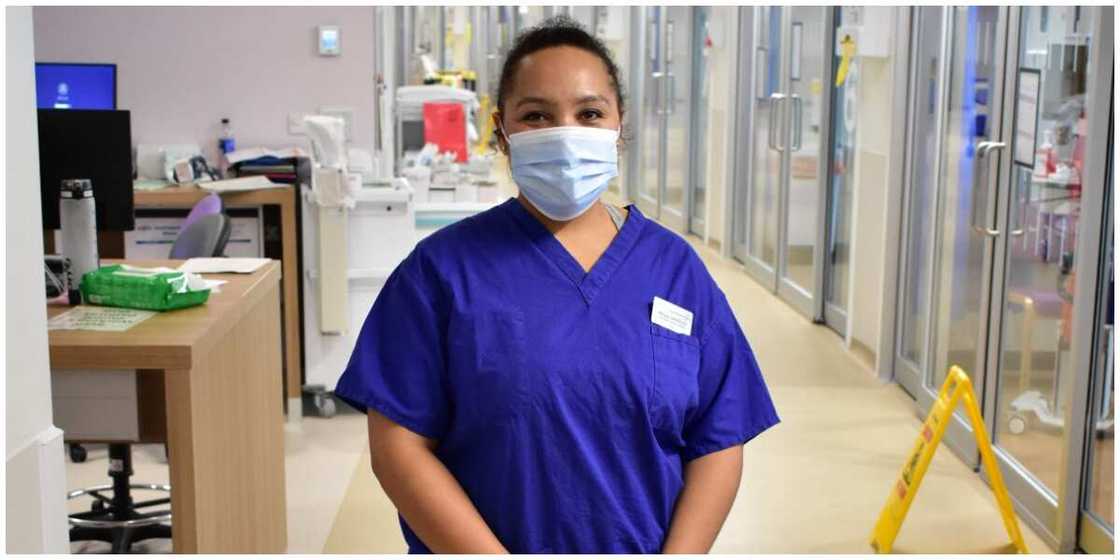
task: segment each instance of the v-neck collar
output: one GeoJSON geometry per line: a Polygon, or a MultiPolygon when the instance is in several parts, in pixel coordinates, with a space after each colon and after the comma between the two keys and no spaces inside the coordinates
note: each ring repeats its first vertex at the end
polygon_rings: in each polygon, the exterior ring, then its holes
{"type": "Polygon", "coordinates": [[[608,282],[615,271],[625,258],[638,238],[646,220],[635,205],[627,205],[628,216],[604,252],[587,272],[557,239],[553,233],[514,198],[510,198],[503,205],[508,213],[527,235],[534,246],[544,254],[561,272],[581,294],[589,307],[599,292],[608,282]]]}

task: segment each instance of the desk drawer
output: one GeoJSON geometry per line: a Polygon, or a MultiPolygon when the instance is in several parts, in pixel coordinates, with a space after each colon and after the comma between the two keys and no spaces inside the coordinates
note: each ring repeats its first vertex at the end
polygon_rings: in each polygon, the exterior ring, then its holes
{"type": "Polygon", "coordinates": [[[66,441],[139,441],[141,437],[139,396],[139,386],[135,370],[75,370],[55,369],[51,375],[53,416],[55,425],[64,431],[66,441]]]}

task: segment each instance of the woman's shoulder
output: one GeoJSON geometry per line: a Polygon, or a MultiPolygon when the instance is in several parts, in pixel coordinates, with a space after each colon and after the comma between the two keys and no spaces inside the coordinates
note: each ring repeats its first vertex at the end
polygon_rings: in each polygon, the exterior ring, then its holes
{"type": "Polygon", "coordinates": [[[697,321],[698,337],[703,338],[705,328],[712,320],[728,314],[726,297],[708,268],[707,264],[692,242],[680,234],[655,221],[646,219],[638,246],[638,257],[644,274],[663,290],[667,299],[694,312],[697,321]]]}
{"type": "Polygon", "coordinates": [[[500,204],[481,212],[464,218],[439,228],[418,241],[404,261],[417,269],[442,278],[446,272],[460,267],[464,261],[483,254],[488,247],[492,246],[496,238],[508,235],[508,225],[503,222],[502,205],[500,204]]]}
{"type": "Polygon", "coordinates": [[[502,234],[503,228],[508,228],[503,220],[503,203],[476,214],[471,215],[439,228],[419,241],[416,246],[416,250],[422,253],[433,255],[450,254],[458,254],[477,245],[486,243],[488,238],[502,234]]]}
{"type": "MultiPolygon", "coordinates": [[[[645,246],[646,250],[662,256],[663,260],[669,262],[674,266],[686,265],[704,268],[703,261],[691,243],[680,234],[651,219],[642,215],[643,225],[640,243],[645,246]]],[[[632,216],[636,213],[640,215],[640,210],[634,205],[629,205],[628,208],[632,216]]]]}

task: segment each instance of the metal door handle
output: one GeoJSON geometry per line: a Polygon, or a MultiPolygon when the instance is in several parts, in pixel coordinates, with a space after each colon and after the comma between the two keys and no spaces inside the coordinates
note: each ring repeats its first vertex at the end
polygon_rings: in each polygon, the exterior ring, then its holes
{"type": "Polygon", "coordinates": [[[768,145],[770,149],[781,152],[783,149],[777,145],[774,138],[775,132],[778,128],[778,123],[782,121],[777,118],[778,110],[781,101],[785,100],[785,95],[780,93],[772,93],[769,98],[770,100],[770,120],[768,134],[768,145]]]}
{"type": "Polygon", "coordinates": [[[675,82],[675,74],[670,71],[666,73],[667,79],[667,92],[668,100],[666,112],[667,115],[674,115],[676,111],[675,82]]]}
{"type": "Polygon", "coordinates": [[[664,72],[658,71],[654,71],[649,74],[652,80],[651,87],[653,87],[654,97],[653,103],[654,111],[654,115],[661,116],[665,115],[662,105],[663,96],[661,79],[665,76],[664,72]]]}
{"type": "Polygon", "coordinates": [[[671,65],[673,56],[674,36],[674,23],[671,19],[666,21],[665,56],[666,64],[671,65]]]}
{"type": "Polygon", "coordinates": [[[995,229],[977,226],[973,225],[973,229],[978,232],[989,237],[996,237],[1000,235],[1000,231],[995,229]]]}
{"type": "Polygon", "coordinates": [[[975,160],[977,171],[984,168],[984,173],[974,173],[973,186],[973,199],[971,209],[970,221],[973,230],[989,237],[998,237],[1001,232],[986,225],[978,225],[976,221],[978,202],[985,193],[981,190],[980,185],[986,185],[988,180],[986,156],[991,150],[1001,150],[1007,145],[1003,142],[983,141],[976,145],[975,160]],[[982,175],[983,181],[978,180],[982,175]]]}
{"type": "Polygon", "coordinates": [[[793,93],[790,97],[793,103],[794,119],[794,141],[790,151],[797,151],[801,149],[802,144],[803,105],[801,96],[793,93]]]}

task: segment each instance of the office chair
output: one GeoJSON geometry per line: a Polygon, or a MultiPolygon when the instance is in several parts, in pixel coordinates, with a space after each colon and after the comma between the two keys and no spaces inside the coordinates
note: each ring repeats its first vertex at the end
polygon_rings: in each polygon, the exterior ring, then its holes
{"type": "MultiPolygon", "coordinates": [[[[76,490],[68,493],[68,500],[87,495],[95,499],[90,510],[70,515],[70,541],[103,541],[111,544],[113,554],[130,552],[132,543],[153,538],[171,538],[171,510],[144,511],[148,508],[170,505],[170,497],[134,502],[131,493],[132,489],[170,493],[170,485],[130,483],[130,478],[133,474],[131,444],[115,442],[109,444],[109,475],[113,480],[112,484],[76,490]],[[102,493],[112,489],[112,498],[102,493]]],[[[230,219],[219,211],[199,217],[181,231],[170,253],[172,259],[219,256],[223,254],[230,235],[230,219]]],[[[77,460],[75,449],[80,449],[81,459],[85,460],[85,449],[73,442],[70,449],[71,457],[77,460]]]]}
{"type": "Polygon", "coordinates": [[[180,232],[170,252],[169,258],[178,260],[199,257],[216,257],[222,255],[229,238],[231,226],[229,218],[223,214],[211,214],[199,218],[180,232]]]}
{"type": "Polygon", "coordinates": [[[200,218],[209,215],[224,213],[224,203],[220,196],[216,193],[212,193],[207,196],[195,204],[181,225],[183,229],[187,228],[200,218]]]}

